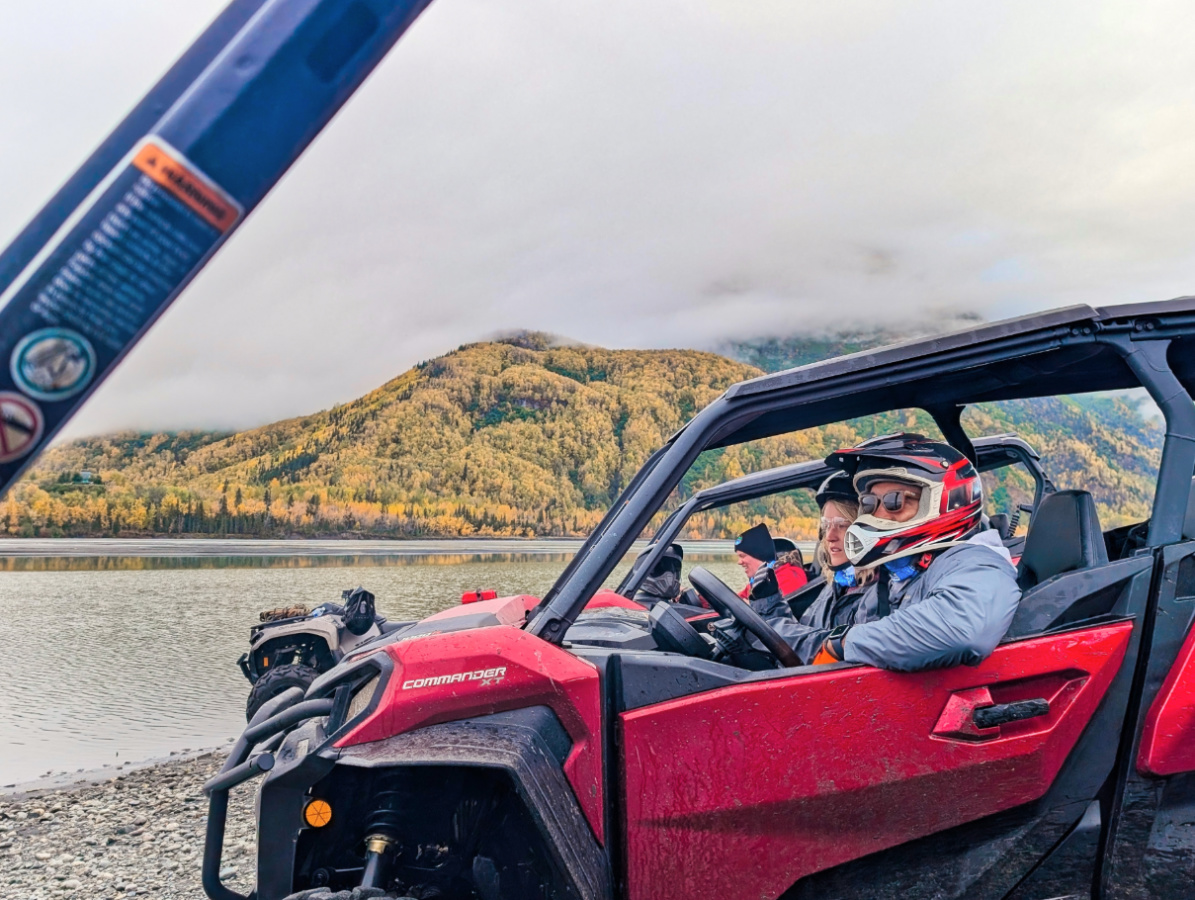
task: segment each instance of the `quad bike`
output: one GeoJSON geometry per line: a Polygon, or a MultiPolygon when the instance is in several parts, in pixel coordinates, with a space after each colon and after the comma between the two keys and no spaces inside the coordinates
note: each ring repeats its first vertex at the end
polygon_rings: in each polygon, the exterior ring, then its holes
{"type": "MultiPolygon", "coordinates": [[[[1184,825],[1195,817],[1195,492],[1195,299],[1096,310],[1078,306],[769,375],[730,388],[650,458],[544,598],[508,596],[448,609],[353,650],[308,688],[283,691],[262,705],[212,782],[203,879],[212,900],[241,900],[219,878],[229,790],[258,776],[256,900],[368,897],[510,900],[525,898],[866,898],[870,900],[1166,898],[1195,896],[1195,847],[1184,825]],[[711,629],[752,634],[771,657],[767,667],[745,666],[733,648],[665,601],[645,608],[629,599],[656,565],[649,552],[615,592],[601,587],[702,451],[894,409],[925,408],[951,443],[981,468],[991,448],[974,443],[961,425],[964,404],[1141,386],[1155,399],[1168,424],[1150,519],[1104,531],[1090,492],[1038,490],[1016,568],[1023,599],[1002,643],[978,665],[902,673],[847,663],[803,667],[776,633],[728,586],[699,566],[688,571],[689,582],[718,615],[711,629]]],[[[775,470],[750,478],[785,486],[788,475],[775,470]]],[[[667,531],[652,544],[657,560],[669,544],[667,531]]]]}
{"type": "Polygon", "coordinates": [[[343,604],[325,603],[309,611],[301,606],[270,610],[261,613],[262,624],[250,628],[250,649],[237,660],[241,670],[252,686],[246,702],[246,717],[251,720],[266,701],[291,688],[306,690],[320,675],[333,667],[349,652],[397,627],[376,614],[373,594],[359,587],[342,593],[343,604]]]}

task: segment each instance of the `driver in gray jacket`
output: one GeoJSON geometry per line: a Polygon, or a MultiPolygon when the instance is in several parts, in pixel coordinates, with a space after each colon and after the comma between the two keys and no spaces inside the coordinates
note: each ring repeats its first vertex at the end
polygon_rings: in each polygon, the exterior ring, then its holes
{"type": "MultiPolygon", "coordinates": [[[[917,435],[903,434],[874,439],[831,455],[826,461],[850,474],[859,493],[860,515],[847,531],[846,552],[857,568],[876,566],[876,578],[861,598],[850,623],[828,632],[813,663],[842,661],[862,663],[893,670],[912,671],[965,664],[976,665],[991,654],[1009,627],[1021,595],[1008,554],[990,544],[979,530],[984,497],[979,476],[972,464],[952,446],[917,435]]],[[[790,644],[794,642],[797,623],[790,620],[769,622],[790,644]]]]}

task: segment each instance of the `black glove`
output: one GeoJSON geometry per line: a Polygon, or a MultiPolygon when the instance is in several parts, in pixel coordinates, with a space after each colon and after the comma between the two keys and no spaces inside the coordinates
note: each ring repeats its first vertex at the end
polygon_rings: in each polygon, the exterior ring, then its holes
{"type": "Polygon", "coordinates": [[[738,623],[731,619],[721,619],[709,626],[709,632],[724,655],[736,666],[754,671],[760,671],[775,668],[778,662],[770,654],[754,645],[748,632],[738,623]]]}
{"type": "Polygon", "coordinates": [[[769,567],[761,566],[752,580],[748,597],[749,600],[760,600],[781,594],[774,570],[769,567]]]}

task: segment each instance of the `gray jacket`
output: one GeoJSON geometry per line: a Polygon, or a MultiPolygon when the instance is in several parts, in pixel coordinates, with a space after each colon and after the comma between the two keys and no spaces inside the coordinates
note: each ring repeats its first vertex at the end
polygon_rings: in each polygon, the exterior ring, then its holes
{"type": "Polygon", "coordinates": [[[851,623],[857,606],[864,594],[862,590],[854,588],[849,589],[837,588],[832,581],[825,584],[812,604],[798,618],[794,618],[789,610],[783,610],[788,614],[766,616],[768,623],[795,651],[803,664],[811,663],[830,631],[837,626],[851,623]]]}
{"type": "Polygon", "coordinates": [[[900,671],[913,671],[965,664],[976,665],[992,653],[1010,625],[1022,595],[1006,553],[974,540],[943,551],[925,570],[904,581],[890,583],[890,615],[877,618],[878,587],[870,585],[855,613],[854,623],[843,643],[845,660],[900,671]]]}

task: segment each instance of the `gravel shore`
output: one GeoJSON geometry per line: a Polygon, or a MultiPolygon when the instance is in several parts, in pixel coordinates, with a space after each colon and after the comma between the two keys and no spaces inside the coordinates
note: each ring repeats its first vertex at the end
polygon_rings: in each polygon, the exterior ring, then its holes
{"type": "MultiPolygon", "coordinates": [[[[27,900],[70,897],[103,898],[151,897],[166,900],[205,900],[200,879],[207,802],[201,791],[202,784],[219,770],[228,751],[220,749],[189,758],[168,761],[94,782],[58,788],[36,789],[0,797],[0,897],[27,900]]],[[[224,883],[245,895],[252,886],[255,862],[254,781],[232,791],[224,858],[224,883]]]]}

